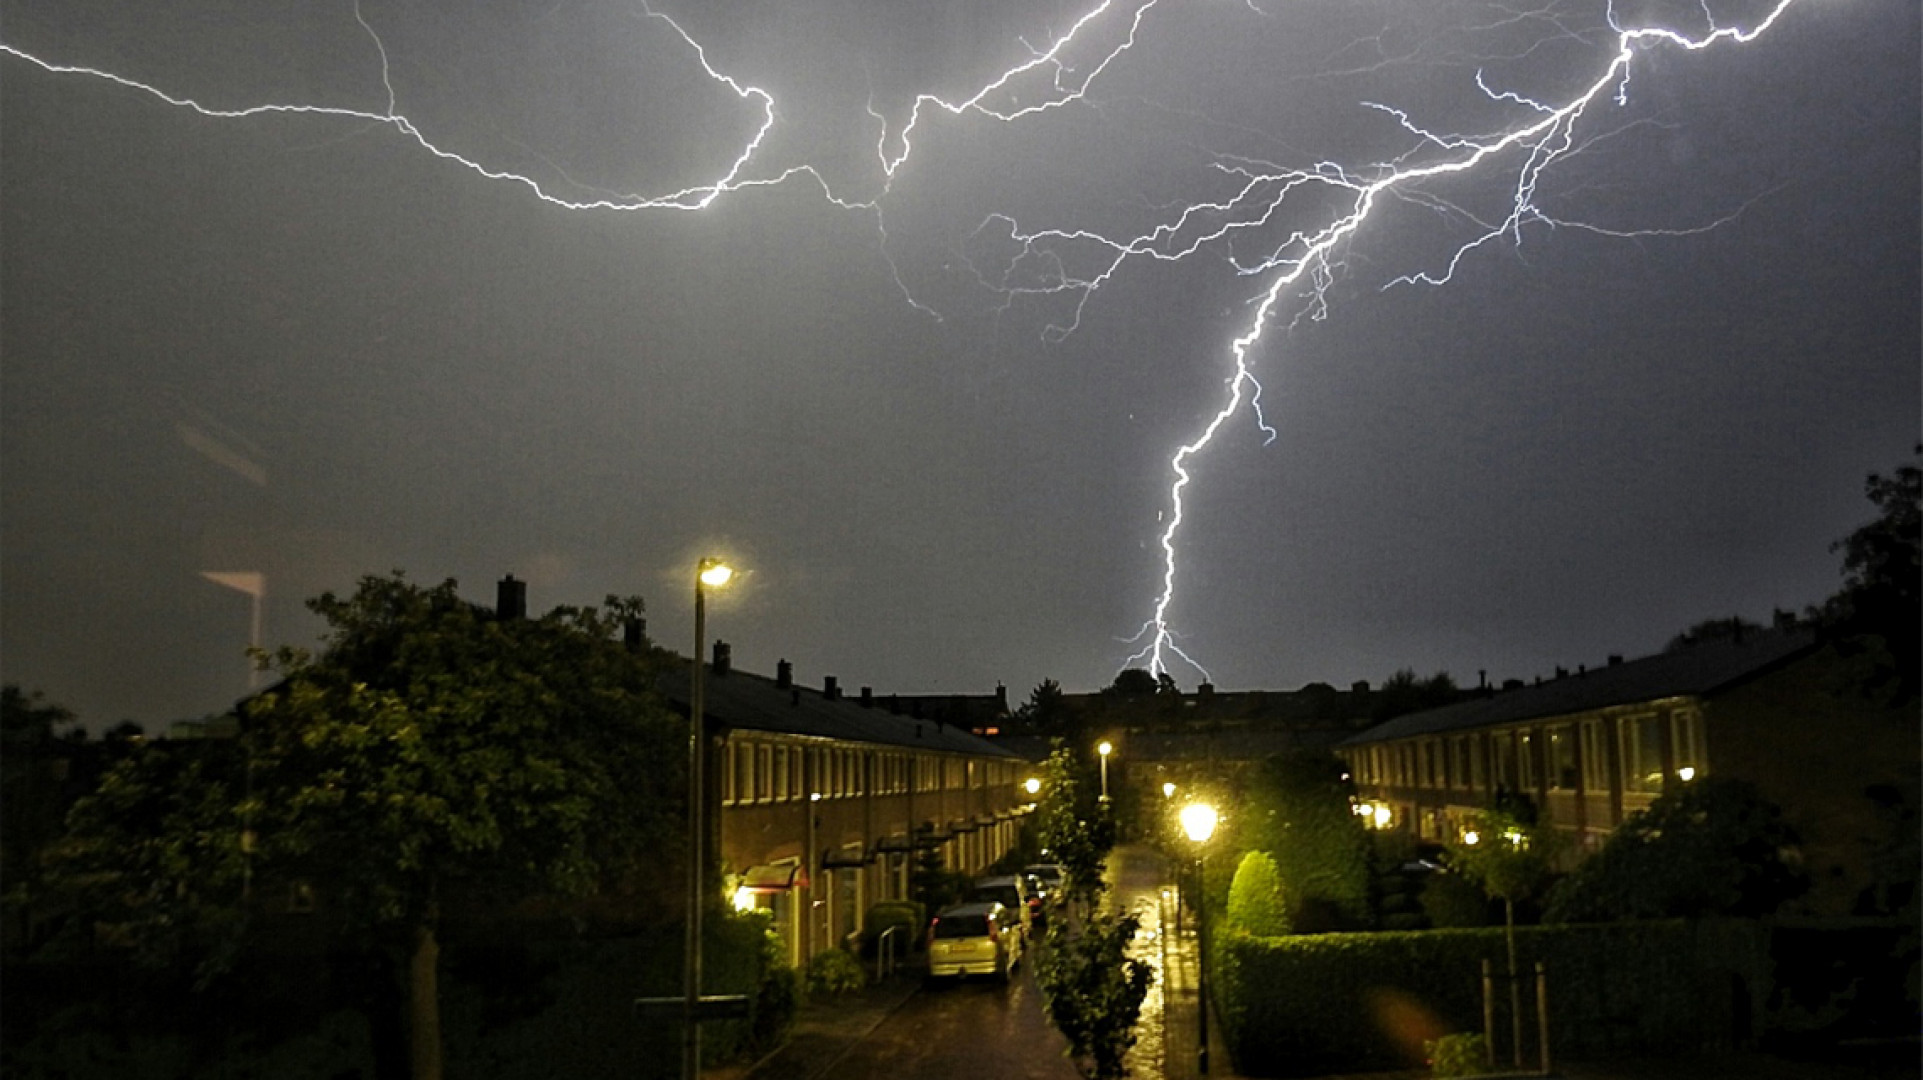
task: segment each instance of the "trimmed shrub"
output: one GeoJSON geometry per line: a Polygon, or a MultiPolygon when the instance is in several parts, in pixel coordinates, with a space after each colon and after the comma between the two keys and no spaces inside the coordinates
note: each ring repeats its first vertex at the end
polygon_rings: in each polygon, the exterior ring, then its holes
{"type": "Polygon", "coordinates": [[[1252,851],[1244,855],[1230,886],[1226,913],[1227,929],[1262,936],[1278,936],[1289,932],[1290,924],[1281,881],[1274,861],[1266,852],[1252,851]]]}

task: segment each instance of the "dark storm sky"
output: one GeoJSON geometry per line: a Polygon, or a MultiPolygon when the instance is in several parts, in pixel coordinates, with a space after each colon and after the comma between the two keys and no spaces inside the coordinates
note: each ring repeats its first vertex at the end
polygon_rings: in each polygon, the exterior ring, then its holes
{"type": "MultiPolygon", "coordinates": [[[[714,552],[752,571],[711,613],[740,666],[904,693],[1105,686],[1157,595],[1172,454],[1220,408],[1234,340],[1268,279],[1235,273],[1291,229],[1320,227],[1333,203],[1293,200],[1277,225],[1177,260],[1131,260],[1084,304],[1070,336],[1075,298],[999,295],[978,277],[1010,252],[1005,225],[1133,235],[1232,188],[1224,163],[1368,168],[1436,153],[1369,103],[1398,107],[1437,135],[1487,136],[1533,115],[1475,84],[1559,103],[1598,77],[1613,45],[1603,4],[1562,1],[1533,16],[1471,2],[1162,0],[1081,102],[1017,122],[926,115],[886,189],[871,106],[898,133],[918,92],[963,98],[1067,28],[1083,9],[1069,4],[829,2],[664,4],[719,71],[773,94],[778,118],[746,178],[811,164],[847,210],[809,178],[730,192],[703,210],[569,210],[431,153],[388,124],[311,114],[211,119],[124,85],[0,55],[0,665],[94,723],[179,720],[222,708],[247,688],[248,596],[205,580],[206,571],[264,574],[266,643],[313,641],[302,599],[396,567],[489,601],[503,572],[527,579],[534,608],[641,593],[657,639],[688,649],[692,564],[714,552]]],[[[1605,95],[1535,193],[1546,215],[1596,228],[1538,225],[1469,254],[1448,286],[1383,287],[1401,274],[1438,271],[1512,200],[1518,160],[1388,201],[1338,253],[1324,319],[1283,320],[1254,349],[1272,445],[1244,411],[1193,464],[1171,618],[1182,647],[1228,690],[1382,678],[1401,667],[1499,679],[1653,650],[1700,618],[1807,606],[1837,586],[1831,542],[1871,515],[1860,482],[1903,461],[1919,433],[1919,10],[1914,0],[1799,0],[1760,41],[1702,51],[1645,49],[1620,105],[1605,95]]],[[[399,4],[365,1],[400,112],[435,146],[568,199],[669,192],[721,176],[761,120],[760,107],[707,76],[685,41],[633,3],[399,4]]],[[[0,42],[52,64],[102,69],[219,110],[279,102],[385,113],[381,52],[350,4],[5,2],[0,42]]],[[[1118,9],[1071,66],[1121,39],[1130,8],[1118,9]]],[[[1754,23],[1761,4],[1709,4],[1720,26],[1754,23]]],[[[1692,1],[1667,9],[1700,34],[1705,11],[1692,1]]],[[[1039,103],[1047,80],[1029,79],[1014,102],[1039,103]]]]}

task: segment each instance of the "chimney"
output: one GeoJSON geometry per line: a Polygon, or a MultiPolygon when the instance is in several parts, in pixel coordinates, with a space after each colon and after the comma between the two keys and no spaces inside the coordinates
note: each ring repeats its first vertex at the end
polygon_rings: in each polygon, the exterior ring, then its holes
{"type": "Polygon", "coordinates": [[[1624,658],[1622,654],[1609,654],[1607,660],[1608,666],[1612,667],[1619,666],[1624,662],[1624,658]]]}
{"type": "Polygon", "coordinates": [[[1357,695],[1366,695],[1370,693],[1370,683],[1366,680],[1360,680],[1352,683],[1351,688],[1351,693],[1357,695]]]}
{"type": "Polygon", "coordinates": [[[872,687],[868,686],[864,686],[860,688],[860,705],[865,708],[873,707],[874,697],[872,687]]]}
{"type": "Polygon", "coordinates": [[[793,687],[793,664],[784,658],[777,662],[776,687],[780,689],[789,689],[793,687]]]}
{"type": "Polygon", "coordinates": [[[1478,669],[1478,690],[1488,690],[1488,684],[1487,669],[1478,669]]]}
{"type": "Polygon", "coordinates": [[[502,620],[520,619],[526,617],[526,583],[515,579],[512,574],[508,574],[498,583],[496,617],[502,620]]]}
{"type": "Polygon", "coordinates": [[[624,646],[629,653],[638,655],[645,651],[646,635],[646,619],[637,617],[633,617],[624,621],[623,628],[624,646]]]}
{"type": "Polygon", "coordinates": [[[731,646],[726,642],[718,639],[714,642],[711,667],[713,674],[718,677],[725,677],[731,672],[731,646]]]}
{"type": "Polygon", "coordinates": [[[1559,665],[1555,667],[1555,678],[1560,679],[1567,678],[1569,674],[1568,669],[1559,665]]]}
{"type": "Polygon", "coordinates": [[[1000,713],[1005,714],[1009,712],[1007,691],[1006,686],[1002,682],[998,681],[996,685],[995,695],[997,707],[1000,713]]]}
{"type": "Polygon", "coordinates": [[[824,698],[831,701],[839,699],[840,693],[837,676],[824,676],[823,692],[824,698]]]}
{"type": "Polygon", "coordinates": [[[1794,629],[1798,623],[1796,612],[1779,609],[1773,609],[1773,627],[1779,630],[1794,629]]]}
{"type": "Polygon", "coordinates": [[[1210,682],[1203,682],[1197,685],[1197,698],[1198,702],[1205,703],[1212,701],[1215,689],[1215,685],[1210,682]]]}

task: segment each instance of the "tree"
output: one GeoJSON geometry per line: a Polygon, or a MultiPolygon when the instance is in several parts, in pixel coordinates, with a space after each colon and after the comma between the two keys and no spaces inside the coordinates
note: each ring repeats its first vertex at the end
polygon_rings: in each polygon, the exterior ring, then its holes
{"type": "Polygon", "coordinates": [[[1263,851],[1250,851],[1243,856],[1230,886],[1226,912],[1226,930],[1264,937],[1283,936],[1291,930],[1283,881],[1272,858],[1263,851]]]}
{"type": "MultiPolygon", "coordinates": [[[[525,901],[603,891],[637,895],[643,853],[667,854],[651,865],[679,866],[686,727],[656,697],[649,661],[621,647],[618,632],[641,602],[610,599],[607,610],[562,608],[538,619],[505,618],[459,599],[453,580],[428,589],[394,576],[365,578],[351,597],[324,594],[308,605],[329,624],[319,656],[288,648],[261,659],[284,677],[245,707],[239,739],[138,747],[76,808],[61,864],[71,891],[158,960],[194,955],[205,972],[221,968],[224,950],[242,944],[248,885],[255,878],[311,883],[319,916],[344,935],[385,944],[398,961],[408,993],[410,1066],[417,1080],[437,1080],[441,1070],[438,988],[439,929],[450,908],[485,918],[525,901]]],[[[680,883],[661,880],[659,912],[672,911],[680,883]]]]}
{"type": "Polygon", "coordinates": [[[1067,704],[1066,697],[1059,683],[1052,679],[1046,679],[1032,689],[1028,700],[1017,711],[1017,717],[1028,730],[1055,737],[1072,738],[1076,734],[1072,729],[1074,717],[1067,704]]]}
{"type": "Polygon", "coordinates": [[[1725,640],[1740,640],[1746,635],[1762,633],[1766,628],[1759,623],[1737,616],[1701,620],[1671,639],[1665,646],[1664,652],[1678,652],[1710,641],[1725,640]]]}
{"type": "Polygon", "coordinates": [[[40,854],[60,832],[69,801],[65,796],[62,771],[70,764],[62,750],[71,752],[73,745],[57,730],[75,722],[73,714],[66,708],[46,701],[40,691],[29,692],[10,682],[0,687],[0,807],[0,881],[4,881],[9,903],[24,912],[25,893],[37,882],[40,854]]]}
{"type": "Polygon", "coordinates": [[[1616,828],[1602,848],[1550,891],[1544,917],[1551,922],[1581,922],[1719,915],[1758,916],[1768,914],[1807,889],[1807,878],[1793,863],[1797,839],[1777,809],[1745,781],[1711,775],[1664,794],[1616,828]]]}
{"type": "Polygon", "coordinates": [[[241,750],[230,742],[132,744],[107,768],[96,787],[73,805],[63,834],[49,846],[41,898],[53,907],[72,912],[65,944],[85,949],[100,940],[127,947],[135,961],[150,968],[189,967],[202,987],[223,970],[240,944],[252,867],[245,837],[246,773],[241,750]]]}
{"type": "Polygon", "coordinates": [[[1091,779],[1092,765],[1078,758],[1067,745],[1058,740],[1043,765],[1037,809],[1038,830],[1041,843],[1064,869],[1064,882],[1068,900],[1091,912],[1105,887],[1102,878],[1108,854],[1116,840],[1116,825],[1108,805],[1099,799],[1099,781],[1091,779]]]}
{"type": "Polygon", "coordinates": [[[1111,696],[1128,697],[1141,697],[1154,695],[1160,691],[1162,686],[1161,680],[1147,670],[1140,668],[1125,668],[1118,672],[1110,686],[1103,691],[1111,696]]]}
{"type": "Polygon", "coordinates": [[[1507,809],[1494,808],[1483,811],[1449,848],[1446,856],[1449,867],[1480,886],[1487,895],[1503,902],[1512,1035],[1513,1063],[1520,1067],[1522,1059],[1520,987],[1515,930],[1515,903],[1533,896],[1549,877],[1562,850],[1561,834],[1552,826],[1537,825],[1532,815],[1524,816],[1507,809]]]}
{"type": "Polygon", "coordinates": [[[416,1080],[439,1078],[438,925],[450,901],[484,909],[547,894],[583,895],[629,883],[643,852],[677,846],[675,803],[685,801],[685,777],[659,762],[677,762],[686,727],[673,719],[653,691],[650,667],[617,643],[623,621],[639,614],[640,602],[609,599],[609,611],[563,608],[539,619],[505,618],[459,599],[453,580],[428,590],[396,576],[364,578],[350,598],[326,593],[308,605],[330,625],[326,650],[317,660],[283,649],[275,659],[285,681],[250,704],[245,742],[256,764],[258,788],[273,795],[253,801],[265,861],[312,870],[348,923],[399,941],[408,954],[410,1056],[416,1080]]]}
{"type": "MultiPolygon", "coordinates": [[[[1918,693],[1923,650],[1923,467],[1913,463],[1898,467],[1890,477],[1871,473],[1865,484],[1866,495],[1879,511],[1877,516],[1832,545],[1831,551],[1842,551],[1844,586],[1815,613],[1820,621],[1840,636],[1883,638],[1887,653],[1873,682],[1893,685],[1898,695],[1913,696],[1918,693]]],[[[1922,443],[1914,453],[1923,462],[1922,443]]]]}
{"type": "Polygon", "coordinates": [[[1352,810],[1353,789],[1342,762],[1326,751],[1298,750],[1272,756],[1260,764],[1248,782],[1238,838],[1241,846],[1270,854],[1291,900],[1290,924],[1306,929],[1327,930],[1338,924],[1366,921],[1370,890],[1369,840],[1366,827],[1352,810]]]}
{"type": "Polygon", "coordinates": [[[1440,671],[1426,679],[1420,679],[1411,669],[1401,669],[1389,677],[1374,695],[1370,715],[1373,721],[1379,723],[1398,716],[1451,704],[1460,699],[1461,693],[1449,673],[1440,671]]]}
{"type": "Polygon", "coordinates": [[[1036,979],[1051,1021],[1069,1042],[1068,1054],[1081,1075],[1096,1080],[1124,1077],[1124,1055],[1136,1040],[1134,1029],[1153,976],[1152,966],[1127,954],[1140,925],[1135,916],[1105,914],[1084,920],[1077,933],[1066,926],[1067,920],[1052,920],[1048,934],[1049,946],[1036,961],[1036,979]]]}

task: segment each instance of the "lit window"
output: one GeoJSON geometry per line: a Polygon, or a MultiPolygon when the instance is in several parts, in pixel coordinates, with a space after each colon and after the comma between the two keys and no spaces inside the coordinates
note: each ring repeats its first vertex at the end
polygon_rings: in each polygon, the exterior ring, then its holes
{"type": "Polygon", "coordinates": [[[1607,792],[1610,788],[1607,748],[1602,721],[1583,721],[1580,726],[1582,769],[1585,790],[1592,792],[1607,792]]]}
{"type": "Polygon", "coordinates": [[[1654,714],[1622,719],[1618,726],[1622,767],[1623,790],[1627,792],[1660,793],[1663,786],[1663,769],[1661,752],[1659,719],[1654,714]]]}
{"type": "Polygon", "coordinates": [[[1548,748],[1549,752],[1548,773],[1549,786],[1553,789],[1574,791],[1578,786],[1577,753],[1574,733],[1567,724],[1550,729],[1548,748]]]}
{"type": "Polygon", "coordinates": [[[1692,710],[1684,710],[1673,714],[1671,718],[1672,752],[1678,778],[1686,782],[1703,775],[1705,770],[1702,749],[1700,714],[1692,710]]]}

